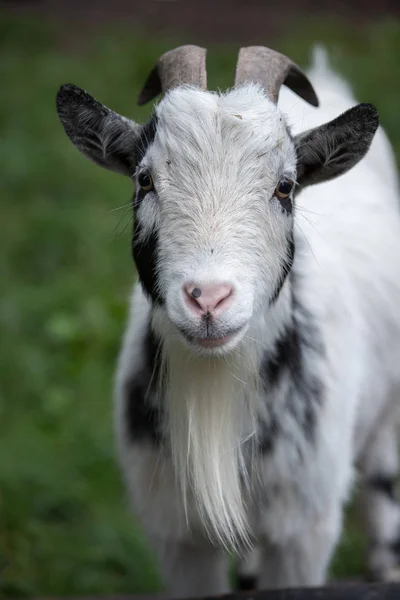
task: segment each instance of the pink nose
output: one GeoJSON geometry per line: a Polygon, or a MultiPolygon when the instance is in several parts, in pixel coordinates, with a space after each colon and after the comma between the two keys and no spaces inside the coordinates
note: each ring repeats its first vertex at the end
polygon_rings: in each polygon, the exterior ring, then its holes
{"type": "Polygon", "coordinates": [[[226,310],[231,303],[233,294],[233,287],[227,284],[222,283],[202,284],[191,283],[184,286],[185,301],[187,305],[193,313],[200,316],[206,314],[216,316],[226,310]]]}

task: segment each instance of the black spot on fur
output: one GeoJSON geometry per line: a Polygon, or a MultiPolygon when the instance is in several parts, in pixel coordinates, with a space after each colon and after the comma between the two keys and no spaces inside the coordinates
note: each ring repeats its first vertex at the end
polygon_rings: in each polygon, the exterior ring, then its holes
{"type": "Polygon", "coordinates": [[[150,328],[149,328],[144,343],[143,349],[144,365],[140,372],[127,384],[127,397],[126,414],[128,430],[131,440],[136,441],[147,439],[151,441],[155,444],[160,444],[162,440],[162,415],[159,408],[149,404],[149,397],[156,386],[162,385],[160,368],[160,346],[150,328]]]}
{"type": "Polygon", "coordinates": [[[370,477],[368,480],[368,486],[373,489],[380,492],[385,495],[394,502],[396,501],[396,477],[380,473],[370,477]]]}
{"type": "Polygon", "coordinates": [[[270,303],[272,304],[276,301],[285,282],[291,270],[293,264],[295,251],[295,244],[292,235],[288,243],[287,256],[283,264],[282,269],[282,274],[278,284],[271,299],[270,303]]]}
{"type": "Polygon", "coordinates": [[[264,363],[264,374],[266,379],[270,386],[276,386],[280,378],[285,370],[289,369],[290,373],[298,373],[300,368],[300,343],[298,334],[294,327],[290,325],[284,332],[280,338],[276,341],[275,346],[274,353],[268,356],[268,360],[264,363]]]}
{"type": "Polygon", "coordinates": [[[318,360],[313,361],[312,357],[318,358],[323,350],[320,340],[319,331],[312,317],[297,301],[293,294],[293,315],[292,320],[276,341],[273,351],[265,354],[260,373],[266,394],[280,393],[279,388],[284,379],[288,378],[288,386],[285,390],[285,400],[277,406],[270,405],[268,417],[260,423],[259,442],[261,451],[270,453],[273,449],[277,436],[287,435],[284,430],[284,421],[290,417],[298,424],[307,440],[313,443],[318,412],[322,399],[322,384],[314,368],[318,360]]]}
{"type": "Polygon", "coordinates": [[[280,425],[276,414],[272,410],[268,420],[269,421],[263,421],[259,426],[258,438],[259,448],[262,453],[266,454],[271,453],[274,448],[275,442],[278,435],[280,431],[280,425]]]}

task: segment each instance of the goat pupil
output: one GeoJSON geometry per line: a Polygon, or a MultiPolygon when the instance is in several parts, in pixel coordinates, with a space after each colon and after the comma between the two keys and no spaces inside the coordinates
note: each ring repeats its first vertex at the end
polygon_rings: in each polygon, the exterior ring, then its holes
{"type": "Polygon", "coordinates": [[[286,195],[290,194],[290,193],[292,186],[290,182],[288,181],[284,181],[280,183],[279,187],[279,191],[282,195],[286,195]]]}
{"type": "Polygon", "coordinates": [[[151,186],[151,182],[152,184],[150,177],[147,173],[141,173],[138,178],[139,185],[144,188],[147,187],[151,186]]]}

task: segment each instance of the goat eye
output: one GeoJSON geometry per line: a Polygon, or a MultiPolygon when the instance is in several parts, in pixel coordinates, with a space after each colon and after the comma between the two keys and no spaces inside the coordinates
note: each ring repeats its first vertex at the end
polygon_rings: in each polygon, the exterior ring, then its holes
{"type": "Polygon", "coordinates": [[[275,193],[278,199],[284,199],[288,198],[292,190],[293,186],[293,182],[289,180],[285,179],[281,180],[276,188],[275,193]]]}
{"type": "Polygon", "coordinates": [[[153,180],[151,176],[147,171],[144,171],[138,174],[138,182],[141,188],[145,191],[150,191],[152,190],[154,186],[153,184],[153,180]]]}

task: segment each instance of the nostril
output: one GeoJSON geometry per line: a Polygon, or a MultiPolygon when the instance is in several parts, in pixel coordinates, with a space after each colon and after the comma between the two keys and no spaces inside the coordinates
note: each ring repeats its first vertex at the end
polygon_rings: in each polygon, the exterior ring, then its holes
{"type": "Polygon", "coordinates": [[[201,293],[201,289],[197,288],[194,288],[191,293],[192,298],[197,299],[201,296],[202,292],[201,293]]]}
{"type": "Polygon", "coordinates": [[[198,313],[202,313],[203,309],[200,302],[198,300],[201,296],[202,293],[200,288],[196,287],[192,285],[185,285],[184,287],[185,299],[188,306],[191,310],[198,313]]]}
{"type": "Polygon", "coordinates": [[[233,295],[234,291],[233,287],[226,284],[218,283],[212,284],[204,284],[200,286],[195,284],[188,284],[184,286],[185,299],[188,307],[194,312],[198,314],[205,314],[210,317],[224,310],[228,307],[229,301],[233,295]]]}
{"type": "Polygon", "coordinates": [[[233,292],[233,288],[227,288],[221,292],[221,296],[217,302],[214,307],[214,311],[218,308],[222,308],[222,305],[232,296],[233,292]]]}

